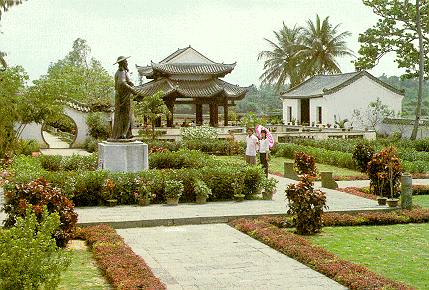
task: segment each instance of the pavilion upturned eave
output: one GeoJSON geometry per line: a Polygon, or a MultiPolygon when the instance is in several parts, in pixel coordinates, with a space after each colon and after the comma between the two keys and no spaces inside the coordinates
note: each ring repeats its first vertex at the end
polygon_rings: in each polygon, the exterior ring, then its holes
{"type": "Polygon", "coordinates": [[[141,96],[136,98],[137,101],[147,96],[153,95],[159,91],[164,91],[163,97],[166,97],[174,93],[176,93],[186,98],[210,98],[221,95],[230,100],[242,100],[249,89],[233,85],[221,80],[216,79],[191,81],[188,80],[184,81],[172,81],[168,79],[162,79],[160,80],[154,80],[137,87],[135,88],[141,96]]]}

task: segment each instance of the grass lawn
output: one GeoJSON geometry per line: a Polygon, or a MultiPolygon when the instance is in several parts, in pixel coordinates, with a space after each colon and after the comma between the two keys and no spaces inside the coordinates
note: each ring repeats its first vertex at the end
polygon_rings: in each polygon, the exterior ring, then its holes
{"type": "Polygon", "coordinates": [[[429,208],[429,196],[427,195],[416,195],[418,196],[413,196],[412,200],[413,204],[422,206],[424,208],[429,208]]]}
{"type": "Polygon", "coordinates": [[[429,246],[429,223],[423,224],[414,224],[382,226],[338,227],[327,227],[318,235],[307,238],[314,243],[336,254],[342,259],[350,261],[364,266],[377,273],[395,280],[414,286],[418,289],[429,289],[429,277],[428,273],[429,265],[429,254],[427,250],[429,246]]]}
{"type": "Polygon", "coordinates": [[[63,290],[82,289],[107,290],[113,289],[109,283],[98,268],[97,264],[91,253],[84,244],[86,242],[79,240],[73,240],[70,247],[73,249],[72,263],[68,268],[61,276],[61,281],[58,289],[63,290]]]}
{"type": "MultiPolygon", "coordinates": [[[[359,171],[343,168],[338,167],[319,163],[316,163],[316,166],[319,171],[332,171],[334,175],[342,176],[346,176],[363,175],[359,171]]],[[[284,173],[284,162],[294,162],[294,160],[281,157],[271,157],[271,160],[267,163],[269,163],[269,170],[277,172],[284,173]]],[[[234,156],[217,156],[217,158],[222,159],[230,160],[240,162],[244,162],[244,156],[238,155],[234,156]]]]}

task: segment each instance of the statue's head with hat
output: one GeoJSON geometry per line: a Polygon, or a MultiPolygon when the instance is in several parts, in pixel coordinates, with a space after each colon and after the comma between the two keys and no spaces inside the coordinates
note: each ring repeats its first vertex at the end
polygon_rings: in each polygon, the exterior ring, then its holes
{"type": "Polygon", "coordinates": [[[126,57],[124,56],[120,56],[116,59],[118,60],[112,65],[119,64],[119,68],[124,68],[127,72],[128,70],[128,64],[126,60],[129,58],[130,58],[130,56],[126,57]]]}

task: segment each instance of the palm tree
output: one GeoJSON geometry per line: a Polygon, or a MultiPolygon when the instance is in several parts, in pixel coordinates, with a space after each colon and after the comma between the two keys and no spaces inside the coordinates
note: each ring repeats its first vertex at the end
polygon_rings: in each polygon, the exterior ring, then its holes
{"type": "Polygon", "coordinates": [[[322,22],[317,14],[315,23],[310,20],[307,20],[307,27],[303,29],[302,42],[305,47],[296,55],[304,61],[305,73],[308,76],[319,74],[328,74],[341,73],[336,57],[353,56],[353,52],[346,46],[345,38],[352,35],[348,31],[338,34],[338,30],[339,24],[334,27],[329,23],[329,17],[326,17],[322,22]]]}
{"type": "Polygon", "coordinates": [[[301,32],[303,28],[295,25],[292,29],[288,28],[283,22],[283,28],[278,32],[274,31],[276,42],[264,38],[270,45],[273,51],[261,51],[258,55],[258,60],[265,59],[264,66],[264,73],[259,77],[263,84],[270,84],[275,83],[275,91],[278,92],[288,79],[293,87],[298,84],[303,80],[303,76],[301,72],[301,63],[300,59],[296,58],[296,53],[302,48],[301,41],[301,32]]]}

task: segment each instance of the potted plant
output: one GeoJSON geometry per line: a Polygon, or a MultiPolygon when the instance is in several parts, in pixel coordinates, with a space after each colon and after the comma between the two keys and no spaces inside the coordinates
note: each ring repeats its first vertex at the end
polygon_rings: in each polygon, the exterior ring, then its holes
{"type": "Polygon", "coordinates": [[[234,199],[236,202],[240,202],[244,201],[245,196],[246,195],[242,193],[244,189],[244,179],[242,176],[241,178],[237,178],[232,184],[233,189],[234,193],[234,199]]]}
{"type": "Polygon", "coordinates": [[[264,192],[262,192],[263,200],[272,200],[273,194],[276,193],[277,183],[279,182],[273,177],[269,177],[271,178],[266,178],[263,182],[264,192]]]}
{"type": "Polygon", "coordinates": [[[178,205],[178,203],[179,199],[182,194],[184,190],[184,187],[182,181],[172,180],[168,180],[165,182],[164,193],[167,201],[167,205],[173,205],[171,206],[178,205]]]}
{"type": "Polygon", "coordinates": [[[395,192],[394,184],[395,164],[400,162],[399,161],[395,156],[397,154],[392,146],[389,148],[385,150],[388,151],[387,157],[388,157],[387,167],[388,171],[389,186],[390,190],[390,198],[386,201],[390,208],[391,207],[397,207],[399,202],[399,199],[394,197],[394,190],[395,192]]]}
{"type": "Polygon", "coordinates": [[[384,178],[385,172],[379,172],[377,173],[378,179],[378,185],[377,187],[379,191],[379,196],[377,197],[377,201],[379,205],[386,205],[387,199],[387,197],[384,197],[383,194],[384,183],[385,177],[384,178]]]}
{"type": "Polygon", "coordinates": [[[196,203],[199,204],[204,204],[209,196],[210,195],[212,194],[211,190],[204,181],[197,179],[194,185],[194,191],[196,195],[196,203]]]}
{"type": "Polygon", "coordinates": [[[152,196],[151,191],[150,183],[149,182],[145,182],[141,179],[139,180],[138,181],[138,188],[136,193],[135,191],[135,195],[136,203],[141,206],[148,206],[150,203],[150,199],[156,196],[152,196]]]}
{"type": "Polygon", "coordinates": [[[113,189],[115,186],[115,185],[111,179],[106,179],[104,183],[103,184],[102,193],[101,193],[107,205],[112,207],[117,205],[117,199],[114,199],[113,196],[113,189]]]}

